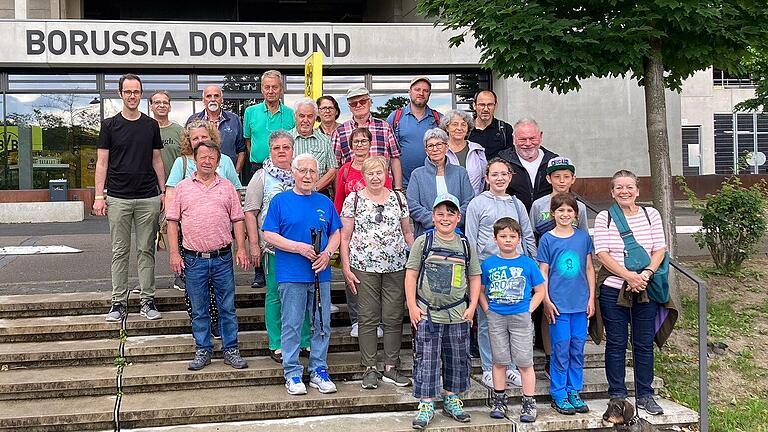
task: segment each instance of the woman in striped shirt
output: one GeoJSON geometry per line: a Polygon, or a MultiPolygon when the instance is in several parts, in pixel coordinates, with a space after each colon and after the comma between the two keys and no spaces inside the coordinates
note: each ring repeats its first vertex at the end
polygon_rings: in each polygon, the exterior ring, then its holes
{"type": "Polygon", "coordinates": [[[659,305],[647,296],[637,295],[644,292],[649,281],[662,262],[665,252],[665,238],[659,211],[650,207],[644,208],[635,204],[639,194],[636,174],[626,170],[622,170],[615,173],[611,181],[611,195],[620,208],[634,237],[652,259],[650,265],[640,273],[628,270],[624,265],[624,254],[625,246],[614,220],[610,219],[608,210],[601,211],[595,219],[594,238],[595,253],[605,269],[611,273],[599,287],[599,303],[606,334],[605,362],[606,374],[609,385],[609,397],[614,398],[626,398],[628,394],[625,379],[626,352],[629,333],[628,324],[632,329],[632,344],[636,381],[636,394],[638,407],[654,415],[663,414],[663,409],[653,400],[653,382],[655,320],[659,305]],[[627,303],[631,307],[621,306],[619,302],[627,303]]]}

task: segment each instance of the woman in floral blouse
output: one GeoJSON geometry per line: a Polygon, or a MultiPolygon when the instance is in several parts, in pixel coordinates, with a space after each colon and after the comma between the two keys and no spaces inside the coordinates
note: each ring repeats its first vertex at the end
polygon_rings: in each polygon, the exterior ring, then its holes
{"type": "Polygon", "coordinates": [[[382,381],[400,386],[408,386],[412,382],[396,369],[401,344],[404,307],[404,271],[408,250],[414,239],[409,220],[409,213],[406,200],[399,192],[392,191],[384,187],[388,172],[387,160],[379,155],[366,159],[361,168],[366,186],[346,197],[341,213],[343,226],[340,253],[344,277],[350,289],[358,294],[358,318],[361,361],[366,368],[361,386],[366,389],[376,389],[380,376],[382,381]],[[383,323],[384,370],[380,372],[376,368],[377,343],[377,325],[383,323]]]}

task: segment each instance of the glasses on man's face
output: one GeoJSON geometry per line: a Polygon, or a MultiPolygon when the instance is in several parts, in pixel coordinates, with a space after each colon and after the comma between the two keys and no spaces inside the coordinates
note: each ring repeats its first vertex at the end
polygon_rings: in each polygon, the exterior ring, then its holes
{"type": "Polygon", "coordinates": [[[319,107],[319,111],[330,111],[334,110],[334,107],[332,106],[326,106],[324,107],[319,107]]]}
{"type": "Polygon", "coordinates": [[[300,175],[305,176],[308,174],[312,176],[317,175],[318,173],[318,171],[314,169],[307,168],[303,168],[301,169],[296,169],[295,171],[299,173],[300,175]]]}
{"type": "Polygon", "coordinates": [[[354,101],[348,101],[349,106],[352,108],[365,105],[366,104],[370,101],[370,98],[365,98],[360,100],[354,101]]]}
{"type": "Polygon", "coordinates": [[[166,101],[154,101],[153,100],[152,105],[161,106],[169,106],[170,104],[170,102],[166,101]]]}
{"type": "Polygon", "coordinates": [[[439,142],[437,143],[427,144],[426,147],[427,150],[439,150],[443,148],[446,144],[447,143],[439,142]]]}
{"type": "Polygon", "coordinates": [[[128,96],[139,96],[143,93],[142,92],[141,90],[123,90],[122,93],[123,95],[128,96]]]}
{"type": "Polygon", "coordinates": [[[479,103],[481,104],[476,104],[476,108],[480,110],[485,109],[490,109],[494,107],[495,107],[496,103],[479,103]]]}
{"type": "Polygon", "coordinates": [[[519,138],[515,137],[515,141],[519,143],[524,143],[529,142],[534,144],[540,142],[540,137],[531,137],[519,138]]]}
{"type": "Polygon", "coordinates": [[[375,222],[380,224],[383,220],[383,216],[384,206],[382,205],[376,205],[375,209],[377,213],[374,218],[375,222]]]}
{"type": "Polygon", "coordinates": [[[356,147],[362,147],[367,146],[370,142],[370,140],[366,139],[357,139],[352,141],[352,145],[356,147]]]}

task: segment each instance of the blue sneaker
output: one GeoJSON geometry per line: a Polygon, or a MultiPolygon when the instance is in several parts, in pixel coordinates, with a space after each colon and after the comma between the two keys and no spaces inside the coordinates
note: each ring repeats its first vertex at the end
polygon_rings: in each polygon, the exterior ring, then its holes
{"type": "Polygon", "coordinates": [[[285,386],[287,391],[290,395],[303,395],[307,393],[306,387],[302,381],[301,377],[296,376],[286,380],[285,386]]]}
{"type": "Polygon", "coordinates": [[[418,408],[419,411],[412,423],[412,428],[419,430],[426,428],[430,421],[434,418],[435,412],[434,402],[430,401],[428,402],[420,401],[418,408]]]}
{"type": "Polygon", "coordinates": [[[558,413],[566,415],[572,415],[576,412],[574,407],[569,401],[566,397],[565,399],[553,399],[551,403],[552,408],[554,408],[558,413]]]}
{"type": "Polygon", "coordinates": [[[471,416],[463,410],[463,401],[456,395],[449,395],[443,398],[443,406],[442,410],[443,414],[456,420],[463,423],[471,421],[471,416]]]}
{"type": "Polygon", "coordinates": [[[330,379],[326,369],[322,367],[318,367],[312,374],[310,380],[310,386],[319,390],[319,392],[324,394],[331,393],[335,393],[337,389],[334,383],[330,379]]]}
{"type": "Polygon", "coordinates": [[[589,408],[587,404],[582,400],[578,392],[573,391],[568,394],[568,400],[573,407],[577,413],[585,413],[589,412],[589,408]]]}

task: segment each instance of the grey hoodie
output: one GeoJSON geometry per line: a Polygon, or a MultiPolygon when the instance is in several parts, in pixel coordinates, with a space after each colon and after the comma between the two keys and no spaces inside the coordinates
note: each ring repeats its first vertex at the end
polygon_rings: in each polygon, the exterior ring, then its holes
{"type": "Polygon", "coordinates": [[[523,233],[523,240],[518,247],[518,252],[529,256],[535,259],[537,251],[532,227],[524,205],[522,201],[513,196],[507,195],[502,197],[493,195],[490,191],[486,191],[472,199],[466,210],[465,233],[470,243],[478,253],[478,257],[481,261],[499,252],[498,246],[494,243],[493,224],[502,217],[511,217],[520,223],[523,233]],[[523,242],[527,245],[527,253],[524,253],[522,247],[523,242]]]}

